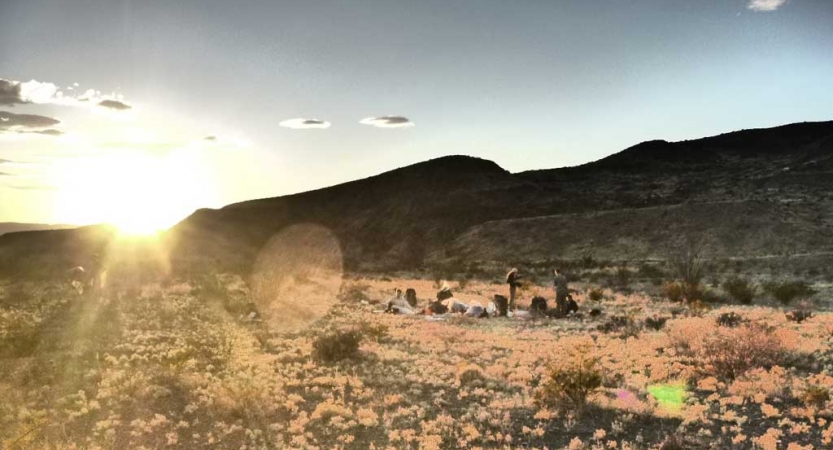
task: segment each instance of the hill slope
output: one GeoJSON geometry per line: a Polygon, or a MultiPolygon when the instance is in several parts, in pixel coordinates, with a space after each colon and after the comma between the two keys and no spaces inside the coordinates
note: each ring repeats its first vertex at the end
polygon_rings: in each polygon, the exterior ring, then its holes
{"type": "Polygon", "coordinates": [[[461,156],[439,158],[365,179],[297,195],[234,204],[218,210],[200,210],[170,231],[174,267],[195,269],[209,266],[245,272],[269,237],[290,224],[313,222],[330,228],[340,240],[348,269],[401,269],[431,263],[479,260],[516,261],[552,257],[580,257],[588,252],[616,259],[655,257],[679,233],[706,235],[718,243],[719,256],[752,256],[833,250],[833,122],[795,124],[769,129],[739,131],[714,137],[676,143],[649,141],[584,166],[510,174],[490,161],[461,156]]]}

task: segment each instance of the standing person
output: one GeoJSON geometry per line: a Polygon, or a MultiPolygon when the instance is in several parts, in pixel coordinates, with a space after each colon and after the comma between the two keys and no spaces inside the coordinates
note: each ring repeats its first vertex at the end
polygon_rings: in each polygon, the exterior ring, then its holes
{"type": "Polygon", "coordinates": [[[515,308],[516,291],[521,285],[520,278],[521,280],[522,276],[518,274],[518,268],[512,268],[507,274],[506,282],[509,286],[509,301],[508,308],[510,312],[514,312],[515,308]]]}
{"type": "Polygon", "coordinates": [[[565,315],[567,308],[567,298],[569,295],[568,283],[566,278],[558,269],[554,269],[553,274],[554,275],[553,286],[556,292],[556,308],[559,315],[565,315]]]}

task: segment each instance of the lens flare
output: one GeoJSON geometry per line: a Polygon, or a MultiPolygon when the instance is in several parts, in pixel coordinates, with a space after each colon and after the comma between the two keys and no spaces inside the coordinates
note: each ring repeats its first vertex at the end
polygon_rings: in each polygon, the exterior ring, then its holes
{"type": "Polygon", "coordinates": [[[284,331],[296,331],[307,327],[327,314],[335,303],[341,286],[343,273],[343,258],[339,241],[329,229],[316,224],[301,224],[286,228],[271,238],[262,249],[255,263],[251,282],[253,297],[260,313],[273,329],[284,331]]]}

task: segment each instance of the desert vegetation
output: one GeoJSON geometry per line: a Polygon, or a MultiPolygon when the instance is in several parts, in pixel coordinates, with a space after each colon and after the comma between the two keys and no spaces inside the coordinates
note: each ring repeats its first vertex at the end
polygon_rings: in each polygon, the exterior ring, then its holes
{"type": "MultiPolygon", "coordinates": [[[[346,277],[338,305],[320,322],[305,331],[280,333],[259,318],[245,281],[235,276],[175,280],[104,292],[101,298],[82,294],[61,283],[4,282],[0,315],[0,441],[3,449],[136,448],[206,449],[333,448],[496,448],[649,449],[662,448],[819,449],[833,446],[833,315],[819,310],[799,323],[774,306],[714,304],[707,307],[642,292],[623,294],[591,284],[575,293],[581,313],[568,319],[437,319],[381,314],[380,303],[394,287],[415,287],[423,303],[434,291],[435,279],[346,277]]],[[[486,298],[503,291],[503,286],[471,279],[454,291],[464,301],[486,298]]],[[[521,307],[537,294],[547,295],[548,285],[531,283],[521,295],[521,307]]]]}

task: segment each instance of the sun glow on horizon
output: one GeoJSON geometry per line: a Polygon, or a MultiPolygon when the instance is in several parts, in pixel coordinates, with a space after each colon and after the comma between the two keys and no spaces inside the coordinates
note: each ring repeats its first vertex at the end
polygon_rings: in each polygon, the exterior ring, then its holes
{"type": "Polygon", "coordinates": [[[69,223],[108,223],[118,228],[121,233],[131,235],[150,235],[169,228],[192,213],[196,209],[214,204],[216,195],[210,179],[203,170],[196,150],[182,149],[160,156],[140,151],[126,150],[111,154],[80,158],[63,167],[57,176],[59,189],[55,206],[56,218],[69,223]]]}

